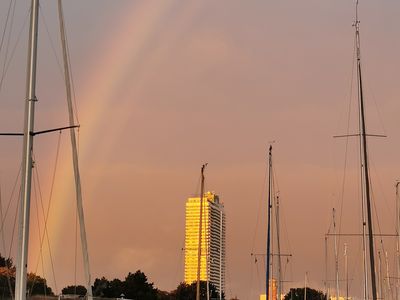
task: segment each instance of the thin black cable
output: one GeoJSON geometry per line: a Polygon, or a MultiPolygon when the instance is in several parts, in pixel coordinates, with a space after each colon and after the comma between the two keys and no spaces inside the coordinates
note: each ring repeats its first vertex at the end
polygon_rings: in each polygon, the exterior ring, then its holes
{"type": "MultiPolygon", "coordinates": [[[[8,57],[10,41],[11,37],[12,29],[14,21],[15,10],[15,6],[16,0],[14,3],[11,19],[11,22],[10,29],[7,36],[6,45],[6,50],[5,52],[3,66],[2,71],[2,75],[0,83],[0,92],[2,88],[3,79],[5,75],[6,71],[6,65],[8,57]]],[[[7,32],[9,18],[10,18],[12,0],[10,2],[10,3],[7,14],[6,21],[3,33],[1,40],[0,49],[0,54],[4,44],[4,39],[7,32]]]]}
{"type": "MultiPolygon", "coordinates": [[[[342,180],[340,206],[339,223],[339,235],[340,233],[341,233],[343,214],[344,201],[345,193],[345,188],[347,169],[348,149],[349,141],[349,137],[346,137],[345,152],[344,156],[345,158],[343,169],[343,176],[342,180]]],[[[349,135],[351,116],[351,112],[353,93],[354,70],[356,58],[356,38],[354,37],[353,53],[352,64],[350,87],[349,100],[348,109],[346,134],[349,135]]],[[[340,246],[340,243],[341,239],[340,234],[338,239],[338,243],[340,246]]]]}
{"type": "Polygon", "coordinates": [[[19,177],[21,173],[22,168],[22,164],[21,163],[17,177],[14,183],[14,184],[9,201],[8,202],[6,210],[4,215],[4,219],[3,219],[1,224],[0,231],[3,231],[4,226],[6,218],[7,218],[8,212],[10,208],[12,200],[13,199],[16,188],[19,181],[19,177]]]}
{"type": "MultiPolygon", "coordinates": [[[[20,201],[17,201],[16,210],[14,216],[13,228],[12,231],[10,245],[8,256],[9,257],[11,257],[12,248],[14,239],[16,226],[17,222],[17,218],[19,209],[20,201]]],[[[18,199],[22,199],[21,198],[22,187],[20,186],[18,195],[18,199]]],[[[11,290],[10,293],[12,300],[14,300],[13,290],[11,290]]]]}
{"type": "MultiPolygon", "coordinates": [[[[10,295],[12,295],[12,289],[10,275],[10,266],[8,263],[9,255],[7,260],[6,251],[6,245],[5,241],[4,230],[2,230],[1,233],[2,242],[3,246],[3,252],[5,256],[6,267],[7,269],[6,273],[8,289],[9,289],[10,295]]],[[[0,212],[2,223],[3,221],[3,213],[2,204],[2,200],[1,183],[0,185],[0,212]]]]}
{"type": "Polygon", "coordinates": [[[39,7],[39,12],[43,22],[43,24],[46,30],[47,36],[50,42],[50,44],[52,51],[57,63],[60,74],[63,79],[63,69],[61,65],[60,60],[57,54],[57,52],[55,48],[54,43],[49,30],[44,13],[42,11],[41,7],[39,7]]]}
{"type": "MultiPolygon", "coordinates": [[[[39,237],[41,236],[41,232],[40,219],[38,205],[38,194],[37,190],[38,180],[35,176],[35,173],[33,173],[33,199],[35,204],[36,212],[36,216],[39,235],[39,237]]],[[[32,283],[31,289],[28,292],[29,296],[31,296],[32,291],[36,282],[37,277],[35,276],[38,274],[39,264],[41,263],[43,275],[44,278],[46,278],[45,273],[44,263],[43,254],[43,246],[41,243],[39,246],[39,256],[40,256],[37,261],[36,267],[34,273],[35,274],[34,279],[32,283]]],[[[43,289],[46,289],[45,285],[43,289]]]]}
{"type": "Polygon", "coordinates": [[[4,27],[0,41],[0,54],[3,48],[4,42],[4,41],[8,26],[8,22],[10,17],[11,8],[13,0],[10,0],[10,4],[9,2],[7,13],[5,22],[4,27]]]}
{"type": "Polygon", "coordinates": [[[6,75],[13,59],[16,52],[16,48],[18,47],[23,32],[28,22],[30,12],[28,11],[23,24],[18,34],[16,42],[11,52],[11,55],[8,61],[0,79],[0,91],[2,86],[6,75]]]}
{"type": "MultiPolygon", "coordinates": [[[[41,206],[43,215],[45,219],[44,220],[44,231],[42,236],[41,237],[41,245],[43,244],[44,240],[45,236],[46,238],[47,244],[48,246],[51,265],[55,291],[58,292],[57,283],[55,273],[54,262],[52,254],[48,232],[47,223],[49,218],[49,214],[53,197],[52,198],[53,193],[56,174],[58,163],[59,155],[61,140],[61,134],[62,132],[60,131],[58,138],[56,154],[51,185],[49,198],[49,202],[46,213],[45,212],[43,204],[43,201],[41,201],[41,206]]],[[[37,173],[37,177],[39,181],[38,167],[36,165],[35,170],[35,171],[37,173]]],[[[43,195],[41,193],[40,185],[39,183],[39,187],[40,195],[43,195]]]]}
{"type": "Polygon", "coordinates": [[[256,222],[254,232],[253,238],[251,251],[252,253],[254,252],[256,236],[257,236],[259,223],[261,210],[261,207],[264,202],[263,202],[265,194],[265,189],[267,185],[267,168],[265,168],[264,171],[264,177],[262,183],[262,188],[260,194],[257,212],[256,222]]]}

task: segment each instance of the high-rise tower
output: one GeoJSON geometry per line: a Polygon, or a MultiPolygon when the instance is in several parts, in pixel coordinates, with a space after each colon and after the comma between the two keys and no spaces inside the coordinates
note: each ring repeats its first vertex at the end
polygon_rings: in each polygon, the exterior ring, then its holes
{"type": "MultiPolygon", "coordinates": [[[[224,205],[219,201],[219,197],[215,194],[211,192],[206,192],[203,197],[203,221],[202,223],[200,277],[200,281],[208,281],[214,285],[217,289],[218,293],[224,292],[225,286],[225,218],[224,205]]],[[[199,235],[200,205],[200,197],[188,198],[186,205],[185,247],[185,270],[184,279],[185,283],[190,284],[197,280],[198,251],[199,235]]]]}

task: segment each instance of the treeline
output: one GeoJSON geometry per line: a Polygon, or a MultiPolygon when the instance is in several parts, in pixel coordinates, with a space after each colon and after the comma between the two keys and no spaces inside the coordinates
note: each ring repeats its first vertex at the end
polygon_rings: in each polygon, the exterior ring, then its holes
{"type": "MultiPolygon", "coordinates": [[[[146,300],[196,300],[196,283],[189,284],[181,283],[171,292],[162,291],[154,287],[154,283],[149,282],[147,277],[140,269],[134,273],[130,273],[122,280],[116,278],[109,280],[104,277],[95,279],[92,286],[93,296],[107,298],[120,298],[146,300]]],[[[0,299],[12,298],[12,293],[15,289],[15,268],[12,259],[2,257],[0,253],[0,299]]],[[[29,296],[41,295],[54,296],[53,290],[47,285],[46,279],[29,272],[27,279],[27,292],[29,296]]],[[[320,291],[309,288],[293,288],[285,295],[284,300],[303,300],[305,297],[305,291],[307,300],[326,300],[326,296],[320,291]]],[[[80,285],[74,286],[68,286],[62,289],[62,295],[76,295],[85,296],[87,293],[86,287],[80,285]]],[[[207,284],[203,280],[200,284],[200,298],[203,300],[207,299],[207,284]]],[[[214,285],[209,284],[210,299],[219,299],[219,295],[214,285]]],[[[225,299],[224,294],[221,299],[225,299]]]]}
{"type": "MultiPolygon", "coordinates": [[[[93,296],[97,297],[112,298],[119,298],[147,300],[195,300],[196,296],[196,283],[190,284],[180,283],[176,289],[170,292],[162,291],[154,287],[154,283],[149,282],[147,276],[139,270],[134,273],[129,273],[123,280],[117,279],[108,280],[104,277],[95,279],[92,286],[93,296]]],[[[4,258],[0,253],[0,299],[12,298],[15,287],[15,273],[16,269],[11,258],[4,258]]],[[[47,280],[33,273],[29,273],[27,279],[27,292],[29,296],[42,295],[52,296],[55,294],[47,284],[47,280]]],[[[85,296],[88,290],[83,286],[79,285],[77,286],[68,286],[62,289],[62,294],[66,295],[71,294],[85,296]]],[[[209,284],[210,298],[214,298],[219,299],[219,295],[214,285],[209,284]]],[[[201,299],[206,299],[207,287],[206,282],[201,282],[200,289],[201,295],[201,299]]]]}
{"type": "MultiPolygon", "coordinates": [[[[176,289],[170,292],[162,291],[154,287],[154,283],[149,283],[146,275],[139,270],[134,273],[128,273],[124,280],[117,279],[109,280],[104,277],[95,279],[93,286],[92,285],[93,296],[97,297],[112,298],[122,298],[148,300],[196,300],[196,283],[188,284],[180,283],[176,289]]],[[[81,286],[68,286],[62,290],[62,294],[73,294],[82,296],[86,295],[87,291],[85,287],[81,286]]],[[[200,285],[200,289],[201,299],[207,299],[207,283],[202,281],[200,285]]],[[[210,299],[219,299],[219,295],[214,285],[209,284],[210,299]]]]}
{"type": "MultiPolygon", "coordinates": [[[[0,253],[0,299],[4,299],[12,296],[11,294],[15,289],[15,267],[11,258],[4,258],[0,253]]],[[[51,288],[47,286],[47,283],[45,279],[33,273],[28,273],[27,280],[27,291],[28,295],[48,295],[50,296],[54,294],[51,288]]]]}

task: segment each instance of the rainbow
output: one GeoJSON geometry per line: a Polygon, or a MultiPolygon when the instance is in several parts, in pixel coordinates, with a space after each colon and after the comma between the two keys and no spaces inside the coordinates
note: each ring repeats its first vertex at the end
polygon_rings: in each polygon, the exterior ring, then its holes
{"type": "MultiPolygon", "coordinates": [[[[78,102],[80,102],[79,117],[81,122],[80,137],[80,156],[81,166],[85,164],[88,158],[100,158],[112,151],[118,137],[118,132],[125,127],[131,117],[135,104],[134,96],[126,95],[126,78],[135,78],[131,86],[138,87],[146,80],[146,73],[134,73],[137,66],[148,60],[147,45],[153,40],[157,40],[162,33],[163,22],[172,9],[176,9],[178,2],[183,10],[191,11],[195,9],[192,4],[189,5],[179,1],[132,1],[121,9],[122,13],[118,24],[105,33],[101,45],[92,48],[97,50],[89,64],[85,83],[78,86],[85,86],[84,91],[78,91],[78,102]],[[109,122],[107,118],[109,110],[118,110],[120,117],[109,122]],[[107,135],[107,141],[97,138],[102,134],[107,135]]],[[[57,173],[57,185],[54,190],[52,206],[48,223],[52,251],[56,253],[65,251],[66,245],[62,237],[63,228],[69,224],[74,224],[74,220],[66,220],[66,215],[73,214],[75,202],[72,167],[71,160],[65,158],[60,161],[57,173]]],[[[39,239],[31,238],[30,242],[29,263],[29,268],[32,272],[37,263],[39,251],[39,239]]],[[[84,204],[86,208],[92,205],[95,200],[90,198],[84,191],[84,204]]],[[[69,136],[64,134],[63,142],[64,148],[69,144],[69,136]]],[[[157,59],[157,51],[150,54],[153,61],[157,59]]],[[[90,179],[92,186],[97,184],[90,179]]],[[[50,273],[46,269],[47,279],[50,273]]],[[[83,181],[83,190],[86,188],[83,181]]],[[[52,284],[51,279],[48,284],[52,284]]]]}

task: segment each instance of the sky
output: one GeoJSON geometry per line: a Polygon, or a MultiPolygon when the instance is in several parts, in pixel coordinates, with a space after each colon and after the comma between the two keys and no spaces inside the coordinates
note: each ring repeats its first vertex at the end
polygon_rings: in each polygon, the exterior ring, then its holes
{"type": "MultiPolygon", "coordinates": [[[[64,8],[79,121],[79,155],[92,277],[123,278],[127,273],[141,269],[161,290],[173,290],[183,279],[184,212],[186,199],[199,191],[200,167],[206,161],[206,188],[216,192],[225,205],[227,218],[227,295],[254,300],[262,288],[264,267],[261,262],[255,263],[250,254],[265,252],[266,196],[267,145],[273,140],[274,164],[282,208],[284,250],[294,254],[287,272],[288,286],[302,286],[307,271],[310,286],[322,289],[325,275],[324,236],[331,225],[332,207],[336,208],[341,232],[360,232],[358,145],[356,139],[333,139],[334,135],[357,132],[357,120],[353,66],[354,44],[354,1],[333,0],[275,1],[177,1],[86,0],[82,1],[65,1],[64,8]]],[[[400,2],[392,0],[380,1],[360,0],[362,58],[366,96],[368,133],[388,135],[385,139],[371,138],[369,145],[376,217],[375,225],[383,233],[394,233],[395,181],[400,178],[398,171],[400,143],[397,137],[400,87],[398,83],[399,24],[400,2]]],[[[34,143],[35,159],[45,211],[50,202],[48,231],[56,281],[51,276],[48,246],[43,244],[44,264],[39,260],[40,236],[43,231],[43,214],[39,199],[39,183],[33,196],[28,269],[44,275],[55,291],[74,283],[75,239],[75,210],[71,153],[68,133],[64,132],[60,138],[57,133],[37,137],[34,143]],[[49,202],[53,173],[56,168],[54,188],[49,202]],[[55,163],[58,141],[60,141],[59,161],[55,163]]],[[[56,1],[41,0],[36,121],[35,128],[40,129],[66,126],[68,120],[62,74],[56,1]]],[[[28,4],[17,0],[9,51],[4,46],[0,53],[0,69],[3,74],[5,56],[11,57],[0,92],[0,132],[22,131],[25,84],[28,4]]],[[[21,142],[18,138],[1,137],[0,178],[3,212],[12,199],[5,223],[6,250],[12,245],[12,254],[16,251],[12,232],[17,196],[11,197],[21,158],[21,142]]],[[[344,241],[348,244],[354,278],[351,291],[358,297],[361,292],[357,273],[360,267],[359,240],[342,238],[339,242],[339,253],[343,252],[344,241]]],[[[3,33],[9,1],[0,1],[0,28],[3,33]]],[[[389,238],[385,243],[390,259],[390,273],[395,269],[393,243],[389,238]]],[[[333,278],[333,243],[329,241],[329,276],[333,278]]],[[[78,254],[77,282],[82,282],[83,274],[81,258],[78,254]]],[[[343,256],[339,266],[343,269],[343,256]]]]}

